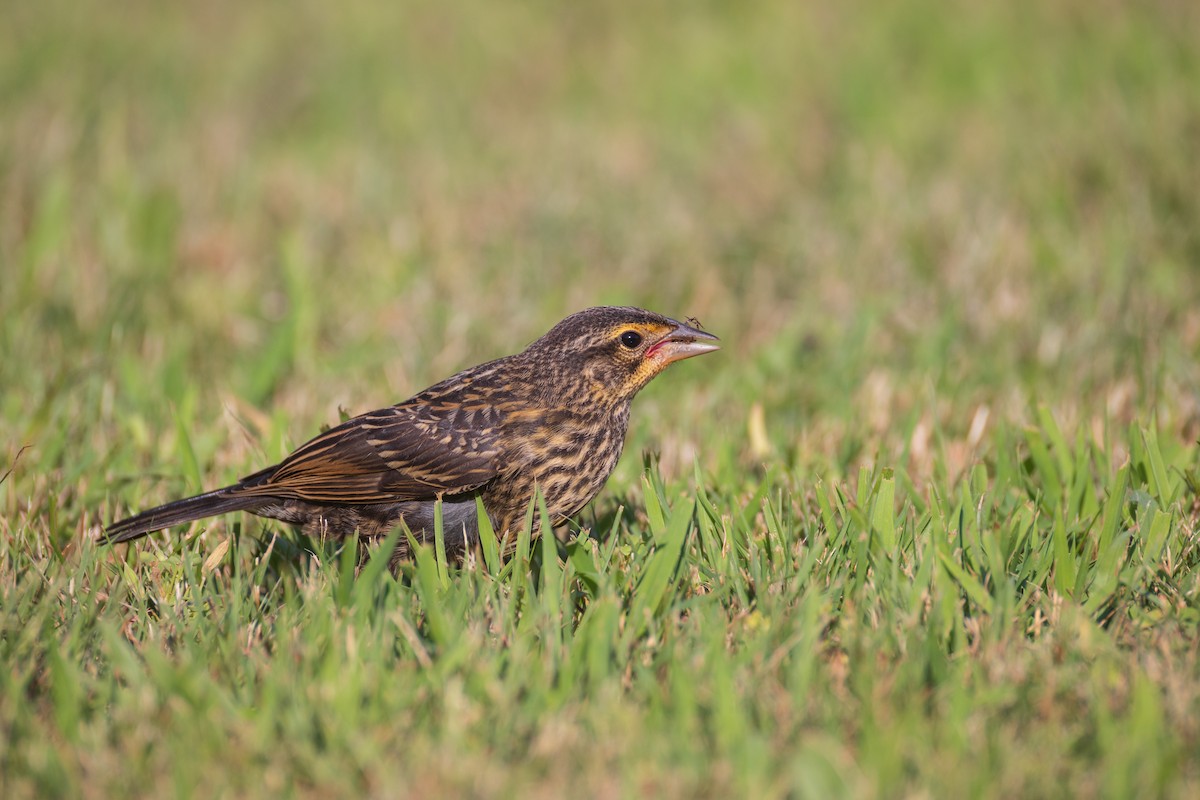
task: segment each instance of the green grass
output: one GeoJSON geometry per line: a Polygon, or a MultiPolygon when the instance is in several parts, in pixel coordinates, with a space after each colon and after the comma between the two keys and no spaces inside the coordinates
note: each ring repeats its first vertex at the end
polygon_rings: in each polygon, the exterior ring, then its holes
{"type": "Polygon", "coordinates": [[[1060,3],[624,4],[599,1],[570,4],[400,3],[170,6],[139,1],[118,16],[101,3],[4,4],[0,65],[0,796],[140,796],[1193,797],[1200,787],[1200,168],[1193,151],[1200,126],[1200,17],[1189,3],[1060,3]],[[523,541],[507,564],[488,551],[459,569],[428,548],[395,580],[377,559],[355,579],[353,556],[238,514],[113,550],[91,543],[102,524],[136,509],[231,481],[271,462],[339,416],[389,404],[462,367],[517,350],[567,313],[597,303],[631,303],[701,320],[725,342],[722,352],[673,367],[638,398],[625,458],[571,541],[523,541]]]}

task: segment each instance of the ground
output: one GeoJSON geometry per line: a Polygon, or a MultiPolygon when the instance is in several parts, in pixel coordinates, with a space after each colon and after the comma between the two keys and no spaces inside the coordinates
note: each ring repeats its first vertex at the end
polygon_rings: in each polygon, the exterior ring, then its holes
{"type": "Polygon", "coordinates": [[[621,3],[161,4],[136,0],[119,14],[101,3],[5,4],[0,59],[0,791],[2,796],[755,796],[836,797],[1195,796],[1200,790],[1200,268],[1200,49],[1200,7],[1187,2],[1082,2],[621,3]],[[522,544],[507,565],[484,553],[460,569],[427,550],[395,580],[375,561],[356,577],[352,554],[245,515],[230,515],[110,550],[91,540],[114,517],[250,474],[341,417],[395,402],[463,367],[518,350],[572,310],[603,303],[642,305],[678,318],[694,316],[724,341],[722,352],[673,366],[639,397],[623,462],[572,538],[522,544]]]}

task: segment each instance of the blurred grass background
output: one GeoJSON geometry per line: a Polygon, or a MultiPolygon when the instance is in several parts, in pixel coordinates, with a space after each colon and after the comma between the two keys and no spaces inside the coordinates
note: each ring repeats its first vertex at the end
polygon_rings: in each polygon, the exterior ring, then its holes
{"type": "MultiPolygon", "coordinates": [[[[1200,9],[1189,2],[850,2],[832,6],[779,2],[551,3],[127,4],[3,2],[0,56],[0,465],[7,615],[3,639],[10,672],[0,715],[11,791],[122,791],[120,728],[150,702],[122,692],[63,698],[38,683],[56,656],[14,633],[37,618],[66,643],[125,612],[94,597],[84,615],[45,603],[77,574],[113,597],[180,590],[179,545],[128,573],[78,543],[115,516],[250,473],[339,417],[394,402],[457,369],[519,349],[569,312],[598,303],[634,304],[700,320],[724,340],[723,354],[677,366],[639,398],[626,456],[589,521],[643,505],[643,453],[654,453],[670,498],[705,485],[749,540],[766,533],[751,508],[768,496],[796,517],[779,523],[801,550],[832,531],[813,504],[828,491],[874,502],[893,468],[900,530],[982,474],[996,495],[995,526],[1018,520],[1014,490],[1051,531],[1057,494],[1074,485],[1082,576],[1095,565],[1083,543],[1107,497],[1130,490],[1135,501],[1120,530],[1137,542],[1159,509],[1165,514],[1147,574],[1187,575],[1195,555],[1194,475],[1200,422],[1200,9]],[[95,759],[72,760],[61,731],[36,744],[58,708],[103,708],[116,722],[93,719],[95,759]]],[[[680,743],[600,750],[598,771],[584,767],[594,736],[686,729],[674,704],[646,716],[640,673],[617,660],[627,698],[556,755],[471,790],[562,792],[576,768],[586,792],[689,794],[747,790],[886,795],[957,789],[1105,795],[1094,766],[1121,748],[1089,724],[1064,752],[1046,745],[1075,721],[1054,691],[1029,743],[995,742],[989,756],[946,744],[982,735],[933,710],[926,717],[881,689],[858,687],[886,715],[873,741],[833,704],[795,708],[800,740],[775,739],[769,756],[730,755],[733,739],[710,739],[711,764],[680,743]],[[894,765],[879,743],[933,731],[931,750],[894,765]],[[630,783],[607,782],[603,767],[642,751],[663,756],[661,770],[641,759],[630,783]],[[977,774],[934,777],[939,760],[977,774]],[[1038,776],[1038,746],[1055,755],[1038,776]]],[[[1171,625],[1137,646],[1088,626],[1087,656],[1067,667],[1037,646],[992,677],[1016,694],[1031,669],[1068,684],[1098,649],[1120,665],[1080,690],[1089,704],[1117,683],[1137,701],[1112,714],[1196,708],[1196,580],[1162,594],[1171,625]],[[1122,671],[1158,651],[1174,654],[1177,671],[1122,671]]],[[[1141,742],[1165,758],[1149,793],[1185,795],[1197,786],[1197,731],[1184,714],[1141,742]]],[[[1014,581],[1001,639],[1010,648],[1076,584],[1055,574],[1014,581]]],[[[342,793],[335,745],[296,757],[311,766],[298,794],[342,793]]],[[[735,651],[765,600],[746,595],[717,615],[735,651]]],[[[922,648],[953,660],[978,619],[959,610],[957,639],[940,629],[922,648]]],[[[469,723],[457,744],[495,775],[495,740],[469,723]]],[[[964,681],[953,708],[987,707],[988,681],[964,681]]],[[[773,706],[754,680],[725,688],[752,710],[773,706]]],[[[843,653],[811,667],[845,692],[843,653]]],[[[261,677],[234,691],[233,708],[263,704],[261,677]]],[[[815,611],[799,640],[813,643],[841,596],[815,611]]],[[[639,510],[619,535],[660,542],[639,510]]],[[[723,638],[685,626],[680,636],[716,654],[723,638]]],[[[183,666],[206,655],[164,643],[159,656],[183,666]]],[[[1080,589],[1081,620],[1115,613],[1080,589]]],[[[219,791],[253,794],[256,781],[206,779],[219,791]]],[[[426,789],[456,787],[449,762],[435,768],[426,789]]],[[[313,636],[344,644],[344,630],[308,621],[313,636]]],[[[206,534],[188,545],[203,560],[221,540],[206,534]]],[[[244,576],[256,590],[301,578],[244,576]]],[[[304,616],[303,590],[275,610],[304,616]]],[[[717,708],[710,726],[752,724],[717,708]]],[[[387,793],[367,767],[359,792],[387,793]]],[[[556,738],[555,729],[527,720],[526,735],[556,738]]],[[[694,592],[717,591],[698,565],[694,592]]],[[[416,754],[446,746],[445,737],[414,744],[416,754]]],[[[523,663],[496,650],[497,671],[523,663]]],[[[162,766],[152,755],[125,778],[162,766]]],[[[974,651],[961,669],[989,669],[974,651]]],[[[419,597],[413,635],[426,635],[419,597]]]]}

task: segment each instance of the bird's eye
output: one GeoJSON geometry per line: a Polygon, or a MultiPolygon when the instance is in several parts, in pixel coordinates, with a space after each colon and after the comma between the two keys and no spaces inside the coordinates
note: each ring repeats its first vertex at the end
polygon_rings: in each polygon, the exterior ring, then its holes
{"type": "Polygon", "coordinates": [[[632,330],[624,331],[620,336],[620,342],[625,348],[633,349],[637,347],[642,343],[643,339],[641,334],[632,330]]]}

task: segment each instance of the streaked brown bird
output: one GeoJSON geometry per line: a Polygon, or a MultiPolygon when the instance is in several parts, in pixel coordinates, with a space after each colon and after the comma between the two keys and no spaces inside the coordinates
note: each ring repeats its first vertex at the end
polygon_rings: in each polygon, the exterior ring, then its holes
{"type": "MultiPolygon", "coordinates": [[[[395,405],[354,417],[308,441],[278,464],[255,473],[230,486],[166,504],[112,524],[102,536],[109,543],[127,542],[161,529],[228,512],[243,510],[296,525],[312,536],[380,540],[403,522],[419,540],[432,541],[436,500],[440,499],[446,552],[458,558],[479,541],[475,498],[480,497],[496,535],[513,545],[537,487],[541,492],[553,525],[558,526],[594,499],[617,463],[624,444],[632,400],[641,389],[671,363],[718,349],[717,337],[687,324],[635,307],[595,307],[570,315],[521,352],[467,369],[395,405]]],[[[408,558],[408,542],[402,536],[392,563],[408,558]]]]}

